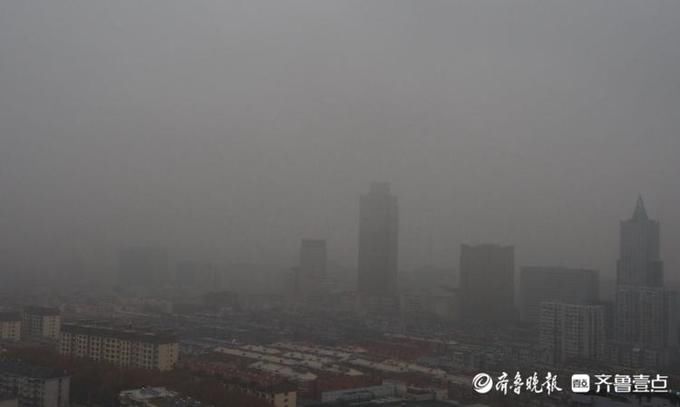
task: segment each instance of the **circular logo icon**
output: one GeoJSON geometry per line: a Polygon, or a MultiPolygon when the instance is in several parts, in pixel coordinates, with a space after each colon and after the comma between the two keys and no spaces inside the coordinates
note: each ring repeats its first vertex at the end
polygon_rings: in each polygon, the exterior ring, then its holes
{"type": "Polygon", "coordinates": [[[473,388],[477,393],[484,394],[490,392],[493,386],[493,381],[490,375],[483,373],[479,373],[473,378],[472,383],[473,388]]]}

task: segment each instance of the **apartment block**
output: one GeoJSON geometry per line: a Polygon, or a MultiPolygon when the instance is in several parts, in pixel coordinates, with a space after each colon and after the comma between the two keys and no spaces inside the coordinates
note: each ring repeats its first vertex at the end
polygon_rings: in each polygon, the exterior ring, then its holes
{"type": "Polygon", "coordinates": [[[62,370],[40,367],[14,361],[0,361],[0,394],[15,394],[17,407],[68,407],[69,403],[70,383],[70,376],[62,370]]]}
{"type": "Polygon", "coordinates": [[[140,389],[129,390],[123,391],[119,393],[119,403],[121,407],[202,407],[204,404],[194,399],[182,395],[174,391],[169,390],[163,387],[145,387],[140,389]]]}
{"type": "Polygon", "coordinates": [[[16,312],[0,312],[0,341],[17,341],[21,340],[21,332],[22,318],[20,313],[16,312]]]}
{"type": "Polygon", "coordinates": [[[540,309],[540,324],[539,341],[543,360],[548,363],[558,365],[573,359],[592,360],[599,360],[603,357],[605,342],[605,308],[600,305],[590,305],[570,304],[554,302],[542,302],[540,309]]]}
{"type": "Polygon", "coordinates": [[[24,307],[22,329],[22,337],[25,338],[58,340],[61,327],[61,314],[58,308],[35,306],[24,307]]]}
{"type": "Polygon", "coordinates": [[[178,359],[179,347],[177,339],[174,335],[97,325],[83,324],[65,324],[62,329],[59,348],[60,354],[81,358],[86,358],[121,367],[140,368],[154,370],[165,371],[174,369],[178,359]]]}

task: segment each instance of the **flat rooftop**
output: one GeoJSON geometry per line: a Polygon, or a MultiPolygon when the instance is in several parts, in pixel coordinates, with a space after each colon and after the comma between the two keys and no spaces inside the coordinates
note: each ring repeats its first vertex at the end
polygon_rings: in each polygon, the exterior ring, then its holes
{"type": "Polygon", "coordinates": [[[7,360],[0,360],[0,374],[7,374],[15,376],[44,379],[50,379],[61,378],[69,376],[67,372],[63,370],[32,365],[23,362],[7,360]]]}
{"type": "Polygon", "coordinates": [[[90,324],[68,323],[62,325],[61,329],[63,333],[69,333],[75,335],[99,336],[134,341],[159,344],[173,343],[178,341],[176,335],[167,333],[163,333],[125,328],[90,324]]]}

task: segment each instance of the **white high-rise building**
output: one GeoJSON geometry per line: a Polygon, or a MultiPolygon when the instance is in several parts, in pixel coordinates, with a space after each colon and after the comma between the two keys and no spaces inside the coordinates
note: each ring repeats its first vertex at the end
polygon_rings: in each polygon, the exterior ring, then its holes
{"type": "Polygon", "coordinates": [[[560,364],[573,359],[595,360],[600,359],[603,355],[606,337],[605,332],[605,308],[601,305],[591,305],[569,304],[557,302],[543,302],[540,307],[539,320],[540,327],[539,340],[544,362],[552,364],[560,364]]]}

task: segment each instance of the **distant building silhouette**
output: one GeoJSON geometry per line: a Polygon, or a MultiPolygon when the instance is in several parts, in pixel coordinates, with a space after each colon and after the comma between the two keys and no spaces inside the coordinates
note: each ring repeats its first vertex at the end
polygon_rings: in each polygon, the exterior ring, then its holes
{"type": "Polygon", "coordinates": [[[484,244],[475,246],[462,245],[460,257],[460,282],[461,316],[462,321],[493,324],[513,321],[516,317],[514,305],[514,247],[484,244]]]}
{"type": "Polygon", "coordinates": [[[621,222],[620,241],[620,256],[617,266],[617,285],[625,286],[662,287],[664,283],[663,278],[663,263],[660,258],[660,227],[657,221],[649,219],[642,198],[639,197],[631,219],[621,222]]]}
{"type": "MultiPolygon", "coordinates": [[[[615,322],[615,340],[637,352],[655,350],[655,354],[670,355],[669,349],[676,349],[678,345],[677,309],[678,305],[677,293],[664,288],[663,264],[660,258],[660,228],[658,222],[648,217],[643,200],[639,197],[631,219],[622,222],[620,238],[620,258],[617,265],[617,280],[615,322]]],[[[626,359],[636,359],[626,356],[626,359]]]]}
{"type": "Polygon", "coordinates": [[[120,286],[124,288],[152,288],[160,285],[170,278],[169,273],[169,262],[167,250],[161,248],[145,247],[132,247],[123,249],[119,252],[118,265],[118,281],[120,286]]]}
{"type": "Polygon", "coordinates": [[[303,295],[320,290],[326,278],[327,264],[327,245],[325,240],[307,239],[302,239],[299,256],[299,265],[296,271],[296,292],[303,295]]]}
{"type": "Polygon", "coordinates": [[[369,194],[361,195],[360,204],[358,266],[358,292],[365,297],[396,297],[397,293],[398,222],[398,211],[397,198],[391,194],[389,183],[371,183],[369,194]]]}
{"type": "Polygon", "coordinates": [[[593,270],[575,269],[560,267],[522,267],[520,274],[520,311],[522,320],[529,322],[538,322],[540,303],[549,301],[584,305],[598,303],[599,291],[599,273],[593,270]]]}

